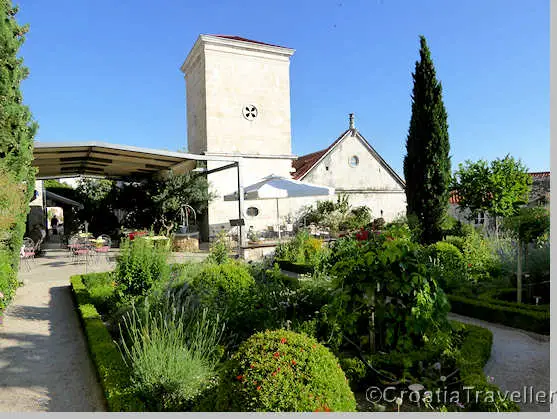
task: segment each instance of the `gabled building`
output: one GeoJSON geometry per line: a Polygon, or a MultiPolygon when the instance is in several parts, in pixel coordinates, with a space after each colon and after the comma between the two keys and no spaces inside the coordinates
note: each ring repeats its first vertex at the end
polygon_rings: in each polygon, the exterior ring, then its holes
{"type": "Polygon", "coordinates": [[[328,148],[297,158],[292,165],[295,170],[292,175],[294,179],[311,183],[334,187],[337,195],[344,194],[349,197],[349,202],[354,206],[368,206],[371,210],[374,218],[382,217],[388,221],[405,214],[406,208],[405,184],[403,180],[379,154],[355,127],[353,114],[350,114],[349,127],[328,148]]]}

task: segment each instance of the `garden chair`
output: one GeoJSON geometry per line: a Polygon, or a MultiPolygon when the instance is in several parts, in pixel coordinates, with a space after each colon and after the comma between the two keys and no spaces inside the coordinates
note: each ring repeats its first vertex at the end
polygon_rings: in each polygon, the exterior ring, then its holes
{"type": "Polygon", "coordinates": [[[23,244],[21,248],[20,255],[20,261],[21,261],[20,265],[22,268],[26,268],[27,272],[31,270],[31,264],[34,263],[35,249],[36,249],[34,241],[28,237],[24,237],[23,244]]]}
{"type": "Polygon", "coordinates": [[[99,246],[96,245],[93,249],[95,253],[96,257],[96,261],[99,262],[101,257],[105,257],[106,263],[109,263],[110,259],[109,258],[109,254],[111,246],[111,237],[105,234],[101,234],[97,239],[102,240],[102,244],[99,246]]]}

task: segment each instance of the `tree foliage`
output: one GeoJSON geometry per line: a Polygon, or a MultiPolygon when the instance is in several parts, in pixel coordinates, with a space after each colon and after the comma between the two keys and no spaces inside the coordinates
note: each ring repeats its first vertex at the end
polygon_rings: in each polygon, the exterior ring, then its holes
{"type": "Polygon", "coordinates": [[[484,160],[473,162],[469,160],[460,165],[454,176],[453,185],[454,192],[458,195],[460,210],[469,209],[471,218],[476,217],[478,213],[485,212],[495,217],[506,217],[516,215],[521,205],[527,203],[532,179],[527,170],[520,160],[515,160],[512,156],[508,155],[501,159],[497,159],[489,163],[484,160]]]}
{"type": "Polygon", "coordinates": [[[28,204],[34,192],[35,170],[32,165],[33,140],[37,127],[27,106],[23,105],[23,98],[20,86],[28,74],[28,70],[23,64],[23,59],[17,55],[24,41],[24,35],[29,27],[19,25],[15,18],[17,11],[10,0],[0,0],[0,176],[2,180],[2,192],[6,198],[2,199],[1,210],[3,221],[0,230],[0,292],[3,296],[0,300],[0,310],[5,306],[13,294],[17,284],[16,277],[20,249],[25,229],[25,221],[29,208],[28,204]]]}
{"type": "Polygon", "coordinates": [[[442,224],[447,210],[451,175],[450,148],[448,132],[447,114],[442,97],[442,84],[437,80],[434,66],[425,37],[420,36],[420,61],[416,62],[415,71],[412,75],[414,82],[412,98],[412,113],[406,146],[408,150],[404,160],[404,173],[406,182],[407,214],[409,219],[415,218],[418,224],[419,238],[420,242],[428,244],[438,241],[442,238],[442,224]]]}

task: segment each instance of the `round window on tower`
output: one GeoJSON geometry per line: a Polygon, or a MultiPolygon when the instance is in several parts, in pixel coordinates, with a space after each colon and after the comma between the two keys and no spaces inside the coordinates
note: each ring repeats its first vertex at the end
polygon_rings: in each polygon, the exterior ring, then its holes
{"type": "Polygon", "coordinates": [[[354,167],[358,166],[359,162],[359,158],[355,155],[351,157],[349,161],[349,165],[352,167],[354,167]]]}
{"type": "Polygon", "coordinates": [[[258,208],[254,207],[250,207],[246,209],[246,214],[251,217],[256,217],[259,213],[259,212],[258,208]]]}
{"type": "Polygon", "coordinates": [[[242,111],[243,113],[244,118],[249,121],[252,121],[256,119],[258,115],[258,110],[255,105],[249,104],[244,106],[242,111]]]}

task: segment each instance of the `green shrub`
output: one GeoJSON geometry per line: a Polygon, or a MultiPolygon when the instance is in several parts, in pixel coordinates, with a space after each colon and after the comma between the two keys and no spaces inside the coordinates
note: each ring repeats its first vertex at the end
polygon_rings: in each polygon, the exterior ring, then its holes
{"type": "Polygon", "coordinates": [[[188,292],[194,295],[198,299],[200,306],[208,308],[211,314],[218,314],[226,321],[229,331],[241,334],[250,328],[249,315],[253,307],[253,292],[255,281],[245,263],[230,260],[222,264],[207,263],[199,273],[192,281],[188,292]]]}
{"type": "Polygon", "coordinates": [[[179,309],[169,303],[163,310],[153,314],[149,312],[141,316],[135,309],[127,316],[122,334],[122,352],[132,371],[132,386],[137,395],[145,404],[148,411],[176,411],[191,410],[197,400],[203,397],[205,392],[212,389],[215,384],[215,367],[218,360],[217,346],[222,333],[218,316],[214,319],[207,316],[207,309],[200,314],[190,306],[179,309]]]}
{"type": "Polygon", "coordinates": [[[0,315],[12,299],[15,294],[18,284],[17,277],[17,273],[14,269],[12,263],[12,254],[4,250],[0,250],[0,315]]]}
{"type": "Polygon", "coordinates": [[[275,259],[282,261],[289,262],[292,264],[314,266],[327,250],[323,246],[323,241],[311,236],[307,230],[300,230],[294,238],[284,243],[280,243],[277,247],[275,253],[275,259]]]}
{"type": "Polygon", "coordinates": [[[442,242],[438,242],[428,246],[429,254],[434,260],[433,266],[435,266],[439,271],[439,285],[446,291],[452,289],[458,286],[466,280],[466,265],[462,254],[459,249],[450,243],[442,242]]]}
{"type": "Polygon", "coordinates": [[[509,303],[504,304],[496,300],[488,300],[450,295],[448,295],[452,312],[474,317],[480,319],[542,334],[549,334],[550,328],[550,318],[549,311],[530,310],[521,305],[509,303]]]}
{"type": "Polygon", "coordinates": [[[156,245],[153,240],[138,239],[131,241],[124,239],[121,244],[120,253],[115,272],[115,279],[117,286],[117,292],[120,299],[133,298],[147,295],[154,285],[165,283],[169,280],[170,274],[170,267],[168,263],[169,249],[167,246],[156,245]]]}
{"type": "Polygon", "coordinates": [[[335,356],[326,348],[310,337],[286,330],[277,330],[257,333],[244,342],[226,365],[220,377],[217,405],[218,411],[287,412],[322,411],[355,411],[356,403],[345,376],[335,356]]]}
{"type": "Polygon", "coordinates": [[[502,266],[501,262],[486,239],[477,231],[473,228],[467,230],[467,233],[464,239],[463,250],[464,259],[466,264],[467,274],[469,279],[475,282],[489,280],[497,277],[501,275],[502,266]]]}
{"type": "Polygon", "coordinates": [[[366,364],[360,359],[356,357],[350,358],[340,358],[340,364],[343,371],[344,371],[352,389],[360,389],[365,382],[365,379],[368,372],[368,368],[366,364]]]}
{"type": "Polygon", "coordinates": [[[451,244],[454,246],[462,253],[464,248],[464,239],[463,237],[455,236],[447,236],[443,241],[447,243],[451,244]]]}
{"type": "Polygon", "coordinates": [[[229,253],[230,251],[228,239],[225,232],[220,232],[212,245],[211,244],[210,253],[208,257],[208,261],[218,264],[222,264],[226,263],[229,259],[229,253]]]}
{"type": "Polygon", "coordinates": [[[358,242],[349,238],[339,240],[333,245],[329,273],[333,277],[334,299],[324,309],[329,324],[336,337],[335,341],[339,344],[347,337],[372,351],[371,343],[375,342],[376,349],[387,351],[398,350],[405,352],[423,343],[425,339],[436,335],[447,326],[446,317],[449,307],[442,288],[438,286],[434,271],[430,269],[427,256],[421,246],[406,239],[394,239],[384,234],[372,236],[370,240],[358,242]],[[369,324],[374,312],[374,326],[369,324]]]}
{"type": "Polygon", "coordinates": [[[136,397],[130,387],[130,372],[100,316],[95,307],[91,304],[91,300],[81,276],[77,275],[70,278],[71,285],[78,305],[78,309],[92,359],[97,371],[100,382],[110,411],[143,411],[144,407],[140,400],[136,397]]]}

